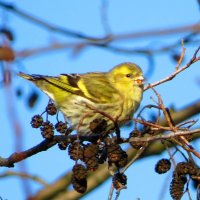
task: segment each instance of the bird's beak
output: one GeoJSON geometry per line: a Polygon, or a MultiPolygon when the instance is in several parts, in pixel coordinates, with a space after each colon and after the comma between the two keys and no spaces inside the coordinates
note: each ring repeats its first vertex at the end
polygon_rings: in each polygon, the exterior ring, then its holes
{"type": "Polygon", "coordinates": [[[138,85],[143,85],[145,80],[144,81],[144,77],[142,76],[137,76],[134,80],[135,84],[138,85]]]}

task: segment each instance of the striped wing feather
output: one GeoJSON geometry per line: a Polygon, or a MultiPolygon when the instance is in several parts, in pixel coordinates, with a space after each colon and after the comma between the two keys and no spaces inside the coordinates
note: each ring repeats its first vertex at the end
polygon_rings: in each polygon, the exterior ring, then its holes
{"type": "Polygon", "coordinates": [[[61,75],[57,77],[37,75],[29,75],[21,73],[20,72],[20,76],[33,82],[46,93],[51,97],[52,97],[53,95],[55,100],[60,101],[57,103],[61,103],[61,101],[66,101],[66,98],[70,98],[71,95],[76,95],[80,96],[97,103],[111,103],[121,99],[119,94],[117,90],[109,83],[109,81],[104,73],[90,73],[82,75],[76,74],[61,74],[61,75]]]}
{"type": "Polygon", "coordinates": [[[87,99],[97,103],[108,103],[116,100],[116,96],[118,96],[118,92],[115,88],[111,86],[106,76],[99,73],[88,73],[90,74],[80,75],[62,74],[62,75],[56,78],[51,78],[45,77],[46,80],[57,87],[58,87],[63,90],[75,95],[81,96],[87,99]]]}

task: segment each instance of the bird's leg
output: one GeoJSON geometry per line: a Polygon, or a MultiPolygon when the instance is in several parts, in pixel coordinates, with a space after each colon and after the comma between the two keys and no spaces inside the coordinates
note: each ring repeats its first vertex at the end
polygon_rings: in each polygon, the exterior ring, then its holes
{"type": "Polygon", "coordinates": [[[118,122],[119,117],[122,115],[123,109],[123,104],[121,104],[121,108],[120,113],[116,116],[114,120],[115,130],[117,138],[117,143],[120,144],[122,140],[121,139],[120,130],[118,122]]]}
{"type": "Polygon", "coordinates": [[[115,127],[115,131],[117,138],[117,143],[120,144],[122,140],[121,138],[119,125],[118,124],[117,119],[114,123],[115,127]]]}

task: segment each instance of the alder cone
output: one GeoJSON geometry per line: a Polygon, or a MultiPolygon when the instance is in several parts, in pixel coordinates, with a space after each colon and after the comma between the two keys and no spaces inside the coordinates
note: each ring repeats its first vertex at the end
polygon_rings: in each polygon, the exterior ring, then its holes
{"type": "Polygon", "coordinates": [[[158,174],[162,174],[165,173],[170,170],[171,166],[171,164],[169,159],[162,159],[160,160],[156,163],[155,170],[158,174]]]}
{"type": "Polygon", "coordinates": [[[15,59],[15,56],[14,52],[11,48],[7,47],[0,47],[0,60],[11,62],[12,61],[15,59]]]}

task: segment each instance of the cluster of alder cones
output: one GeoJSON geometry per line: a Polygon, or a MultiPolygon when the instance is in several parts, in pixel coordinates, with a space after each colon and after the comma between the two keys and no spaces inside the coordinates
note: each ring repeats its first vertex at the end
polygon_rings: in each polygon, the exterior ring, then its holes
{"type": "MultiPolygon", "coordinates": [[[[125,174],[120,172],[120,168],[122,168],[126,166],[128,162],[128,157],[127,153],[123,150],[119,144],[113,143],[109,139],[110,136],[106,135],[103,139],[95,140],[92,142],[83,142],[76,140],[70,143],[64,142],[63,141],[58,143],[58,147],[62,150],[68,150],[68,153],[71,159],[75,161],[72,171],[72,177],[71,182],[75,190],[80,193],[85,193],[87,189],[87,178],[88,172],[93,172],[98,169],[99,165],[106,162],[111,169],[114,164],[116,170],[112,178],[113,185],[116,190],[119,190],[125,187],[127,183],[127,178],[125,174]]],[[[170,186],[170,191],[171,197],[175,200],[180,200],[184,192],[184,188],[186,183],[188,182],[189,178],[194,178],[200,175],[200,171],[198,167],[193,163],[188,161],[178,163],[175,168],[170,186]]],[[[42,115],[34,115],[31,121],[31,126],[34,128],[40,128],[41,134],[44,138],[49,140],[53,139],[55,130],[61,134],[68,135],[73,131],[68,127],[66,122],[59,121],[54,125],[49,121],[48,116],[44,122],[42,115]]],[[[155,171],[160,174],[166,173],[171,167],[171,163],[169,159],[162,159],[157,162],[155,167],[155,171]]],[[[91,131],[97,134],[103,132],[106,128],[106,124],[105,120],[94,120],[90,125],[91,131]]],[[[57,115],[57,110],[55,105],[50,101],[45,110],[42,114],[47,113],[47,115],[57,115]]],[[[145,145],[145,142],[130,142],[131,146],[136,149],[138,149],[145,145]]],[[[142,133],[137,131],[130,133],[130,137],[141,137],[142,133]]],[[[147,130],[144,131],[146,134],[147,130]]],[[[149,135],[151,133],[148,131],[149,135]]]]}
{"type": "MultiPolygon", "coordinates": [[[[120,173],[119,169],[127,165],[128,160],[128,156],[126,152],[122,149],[120,145],[118,144],[109,143],[107,139],[106,142],[100,141],[89,142],[85,143],[77,140],[71,143],[62,142],[58,143],[58,147],[62,150],[68,149],[68,153],[71,159],[75,161],[75,165],[74,165],[72,170],[73,174],[72,177],[71,182],[75,190],[80,193],[84,193],[87,189],[87,176],[88,172],[92,172],[96,170],[100,164],[107,162],[109,167],[110,166],[114,165],[118,171],[113,176],[113,184],[114,188],[118,190],[126,185],[127,181],[127,177],[122,173],[120,173]]],[[[66,122],[59,121],[54,125],[48,120],[48,116],[45,122],[42,116],[45,112],[48,115],[57,115],[57,110],[54,104],[51,101],[47,106],[44,112],[40,115],[36,115],[32,117],[31,124],[32,128],[40,128],[41,134],[44,138],[49,140],[53,139],[55,130],[61,134],[67,135],[72,132],[68,127],[66,122]]],[[[91,123],[90,127],[93,131],[98,133],[102,131],[106,126],[105,120],[97,120],[91,123]]]]}
{"type": "MultiPolygon", "coordinates": [[[[195,180],[196,182],[196,177],[199,177],[200,173],[200,169],[193,163],[189,161],[185,162],[180,162],[177,164],[173,173],[172,180],[170,186],[170,193],[173,200],[180,200],[182,197],[184,193],[184,188],[186,184],[190,178],[195,180]]],[[[160,174],[166,173],[171,167],[171,163],[169,159],[162,159],[158,161],[155,167],[155,171],[160,174]]]]}

